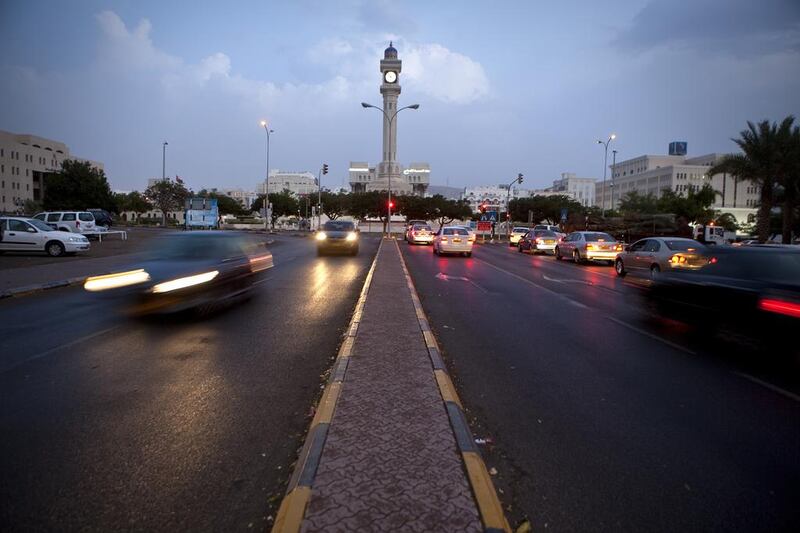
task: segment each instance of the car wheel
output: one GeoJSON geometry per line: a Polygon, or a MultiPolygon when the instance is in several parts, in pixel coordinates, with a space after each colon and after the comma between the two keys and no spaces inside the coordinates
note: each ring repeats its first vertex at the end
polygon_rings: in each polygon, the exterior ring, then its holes
{"type": "Polygon", "coordinates": [[[351,251],[351,255],[354,256],[358,255],[359,251],[359,249],[360,248],[356,247],[351,251]]]}
{"type": "Polygon", "coordinates": [[[651,279],[654,279],[653,280],[657,279],[660,273],[660,267],[657,265],[653,265],[650,269],[651,279]]]}
{"type": "Polygon", "coordinates": [[[573,251],[573,260],[576,264],[580,264],[582,261],[582,259],[579,251],[577,249],[573,251]]]}
{"type": "Polygon", "coordinates": [[[468,258],[472,256],[472,252],[467,252],[466,254],[466,258],[467,256],[468,258]]]}
{"type": "Polygon", "coordinates": [[[522,245],[518,245],[518,249],[519,253],[524,253],[524,251],[522,247],[522,245]]]}
{"type": "Polygon", "coordinates": [[[432,251],[434,255],[438,255],[438,253],[437,249],[435,245],[433,245],[432,250],[432,251]]]}
{"type": "Polygon", "coordinates": [[[45,245],[45,250],[49,256],[53,257],[57,257],[62,256],[65,252],[65,248],[63,244],[57,241],[50,241],[45,245]]]}
{"type": "Polygon", "coordinates": [[[627,273],[624,267],[624,265],[621,259],[617,259],[615,262],[615,268],[616,274],[620,277],[624,277],[627,273]]]}
{"type": "Polygon", "coordinates": [[[561,257],[560,251],[558,247],[556,247],[554,251],[555,259],[559,261],[562,260],[562,255],[561,257]]]}
{"type": "Polygon", "coordinates": [[[322,250],[318,248],[317,251],[317,256],[320,257],[324,255],[322,250]]]}

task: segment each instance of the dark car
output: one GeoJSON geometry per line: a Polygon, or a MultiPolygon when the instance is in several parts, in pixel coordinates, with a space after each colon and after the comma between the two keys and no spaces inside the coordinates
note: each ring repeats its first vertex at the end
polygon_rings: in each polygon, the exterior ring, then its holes
{"type": "Polygon", "coordinates": [[[107,229],[113,225],[113,218],[111,214],[107,211],[102,209],[87,209],[95,218],[95,222],[96,226],[101,226],[107,229]]]}
{"type": "Polygon", "coordinates": [[[93,292],[113,290],[118,295],[125,298],[124,304],[127,311],[134,315],[175,312],[193,308],[206,312],[246,294],[251,288],[259,273],[273,266],[272,254],[260,244],[244,235],[219,231],[199,231],[169,234],[157,239],[146,260],[135,265],[123,272],[88,278],[84,284],[85,289],[93,292]]]}
{"type": "Polygon", "coordinates": [[[550,230],[531,230],[522,237],[518,244],[518,251],[521,253],[535,253],[540,252],[549,254],[553,254],[556,245],[559,240],[558,234],[550,230]]]}
{"type": "Polygon", "coordinates": [[[710,335],[721,331],[732,332],[736,335],[746,332],[748,337],[773,343],[782,349],[798,351],[796,328],[800,327],[800,250],[785,248],[737,247],[715,247],[709,254],[707,265],[695,270],[663,272],[654,282],[647,294],[656,311],[663,317],[678,320],[697,327],[710,335]]]}
{"type": "Polygon", "coordinates": [[[351,255],[357,255],[359,250],[359,232],[356,228],[354,223],[350,221],[345,221],[333,220],[325,223],[320,231],[316,233],[317,252],[320,256],[326,253],[335,252],[345,252],[351,255]]]}

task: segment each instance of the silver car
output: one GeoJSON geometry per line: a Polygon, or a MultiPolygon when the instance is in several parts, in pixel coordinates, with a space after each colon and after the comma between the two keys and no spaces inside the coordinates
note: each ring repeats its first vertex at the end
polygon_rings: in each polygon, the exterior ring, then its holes
{"type": "Polygon", "coordinates": [[[693,239],[672,237],[651,237],[634,242],[623,252],[618,255],[615,261],[615,270],[618,276],[623,277],[629,273],[647,274],[652,278],[657,277],[660,272],[681,269],[698,269],[707,263],[707,247],[693,239]]]}
{"type": "Polygon", "coordinates": [[[617,242],[612,236],[607,233],[595,231],[577,231],[569,234],[558,242],[554,250],[556,259],[560,260],[565,257],[570,258],[576,263],[581,263],[585,261],[605,261],[611,264],[616,258],[617,254],[623,250],[622,244],[617,242]]]}

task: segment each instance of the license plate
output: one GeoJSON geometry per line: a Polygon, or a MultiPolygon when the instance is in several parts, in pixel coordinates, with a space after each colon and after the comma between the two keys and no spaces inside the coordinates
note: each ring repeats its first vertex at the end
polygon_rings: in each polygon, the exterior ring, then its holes
{"type": "Polygon", "coordinates": [[[554,240],[544,240],[545,244],[554,244],[554,240]]]}
{"type": "Polygon", "coordinates": [[[461,241],[461,239],[459,238],[454,238],[453,241],[455,243],[460,243],[461,241]]]}
{"type": "Polygon", "coordinates": [[[601,246],[600,248],[603,250],[609,250],[610,248],[610,247],[606,245],[607,246],[601,246]]]}

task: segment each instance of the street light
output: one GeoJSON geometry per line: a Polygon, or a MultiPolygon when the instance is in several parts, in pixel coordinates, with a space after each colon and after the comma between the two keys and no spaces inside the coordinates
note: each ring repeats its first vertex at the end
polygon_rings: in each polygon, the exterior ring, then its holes
{"type": "Polygon", "coordinates": [[[611,142],[616,138],[616,135],[612,133],[606,141],[601,140],[597,140],[597,144],[603,144],[605,148],[604,165],[603,181],[602,190],[602,217],[605,218],[605,186],[607,171],[607,161],[608,147],[611,142]]]}
{"type": "MultiPolygon", "coordinates": [[[[511,223],[509,206],[510,200],[510,194],[511,186],[516,183],[522,183],[524,177],[522,173],[519,173],[516,179],[509,183],[507,187],[506,215],[506,226],[507,240],[510,244],[510,221],[511,223]]],[[[499,236],[498,239],[499,242],[499,236]]]]}
{"type": "MultiPolygon", "coordinates": [[[[363,108],[374,108],[381,112],[387,120],[389,126],[388,133],[388,144],[391,149],[391,127],[394,119],[400,111],[407,109],[418,110],[420,106],[417,104],[407,106],[397,109],[390,118],[384,110],[385,109],[363,102],[361,104],[363,108]]],[[[387,238],[391,238],[391,222],[392,210],[391,187],[391,178],[394,160],[393,159],[394,155],[390,149],[389,157],[390,169],[389,175],[387,210],[388,208],[387,225],[387,238]]]]}
{"type": "Polygon", "coordinates": [[[612,159],[612,169],[611,192],[611,209],[613,212],[615,207],[614,202],[614,195],[615,177],[616,171],[615,167],[616,163],[616,158],[617,150],[616,149],[612,150],[612,159]]]}
{"type": "Polygon", "coordinates": [[[269,231],[271,224],[271,218],[269,210],[269,201],[268,197],[269,181],[269,169],[270,147],[270,135],[275,132],[268,127],[267,121],[263,120],[260,123],[266,133],[266,169],[265,192],[264,206],[265,218],[265,230],[269,231]]]}
{"type": "Polygon", "coordinates": [[[166,181],[165,168],[165,155],[166,147],[168,144],[168,142],[164,141],[162,145],[162,181],[166,181]]]}

